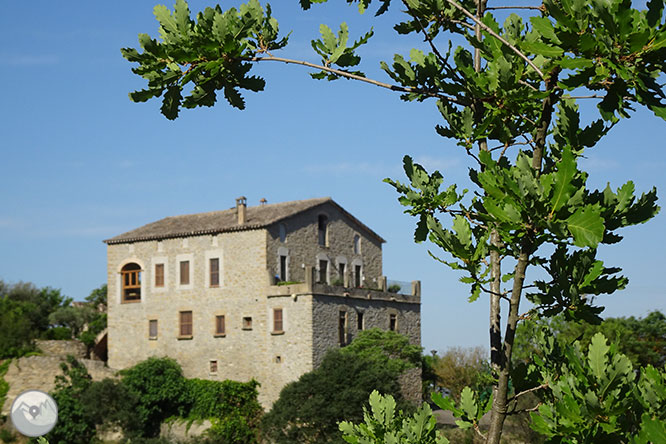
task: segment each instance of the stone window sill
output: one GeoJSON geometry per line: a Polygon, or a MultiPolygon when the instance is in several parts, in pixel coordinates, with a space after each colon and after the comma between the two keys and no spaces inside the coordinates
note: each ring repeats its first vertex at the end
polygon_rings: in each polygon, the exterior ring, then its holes
{"type": "Polygon", "coordinates": [[[286,332],[282,331],[273,331],[272,330],[271,335],[282,335],[286,332]]]}
{"type": "Polygon", "coordinates": [[[215,332],[214,337],[226,337],[226,333],[216,333],[215,332]]]}
{"type": "Polygon", "coordinates": [[[177,339],[180,340],[189,340],[193,339],[193,335],[186,335],[184,336],[178,336],[177,339]]]}

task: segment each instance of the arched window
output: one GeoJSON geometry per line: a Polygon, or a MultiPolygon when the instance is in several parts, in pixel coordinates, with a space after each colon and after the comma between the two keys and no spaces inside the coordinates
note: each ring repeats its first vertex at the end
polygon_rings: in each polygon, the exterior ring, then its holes
{"type": "Polygon", "coordinates": [[[318,215],[318,241],[319,245],[323,246],[327,246],[327,237],[328,217],[325,215],[318,215]]]}
{"type": "Polygon", "coordinates": [[[361,239],[359,235],[357,234],[355,234],[353,240],[353,248],[354,254],[360,254],[361,248],[361,239]]]}
{"type": "Polygon", "coordinates": [[[135,263],[127,263],[121,270],[122,302],[137,302],[141,300],[141,267],[135,263]]]}

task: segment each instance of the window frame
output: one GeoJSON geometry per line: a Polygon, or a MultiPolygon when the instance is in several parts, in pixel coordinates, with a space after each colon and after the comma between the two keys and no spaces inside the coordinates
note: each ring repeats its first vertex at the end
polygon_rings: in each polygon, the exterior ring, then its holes
{"type": "Polygon", "coordinates": [[[318,245],[324,247],[328,247],[329,243],[329,226],[330,222],[328,217],[326,214],[320,213],[317,218],[317,239],[318,245]]]}
{"type": "Polygon", "coordinates": [[[178,334],[178,339],[193,339],[193,310],[179,310],[178,334]],[[189,322],[184,322],[184,315],[186,315],[189,314],[189,322]],[[184,327],[186,327],[189,326],[189,334],[184,333],[184,327]]]}
{"type": "Polygon", "coordinates": [[[165,287],[165,262],[154,263],[154,287],[160,289],[165,287]],[[161,273],[158,273],[158,270],[161,270],[161,273]]]}
{"type": "Polygon", "coordinates": [[[242,330],[246,330],[250,331],[253,329],[252,322],[252,316],[245,316],[243,317],[242,318],[242,322],[241,327],[242,325],[242,330]]]}
{"type": "Polygon", "coordinates": [[[129,262],[123,265],[120,271],[120,288],[121,304],[132,303],[140,303],[142,300],[142,295],[143,291],[142,279],[143,267],[138,263],[134,261],[133,262],[129,262]],[[133,290],[138,290],[136,297],[129,298],[128,293],[133,290]],[[128,269],[127,267],[132,267],[128,269]]]}
{"type": "Polygon", "coordinates": [[[284,309],[281,307],[274,307],[272,311],[272,329],[271,333],[275,335],[280,334],[284,334],[284,309]],[[279,318],[277,315],[279,312],[279,318]]]}
{"type": "Polygon", "coordinates": [[[220,264],[221,262],[219,257],[209,257],[208,260],[208,272],[209,288],[219,288],[221,280],[220,279],[220,273],[221,269],[220,264]],[[216,261],[216,265],[215,270],[213,266],[213,261],[216,261]],[[216,279],[216,283],[214,283],[214,275],[216,279]]]}
{"type": "Polygon", "coordinates": [[[214,333],[214,337],[225,337],[226,335],[226,316],[223,314],[216,314],[214,318],[214,327],[213,325],[214,333]],[[220,331],[220,324],[219,320],[221,319],[221,324],[222,328],[220,331]]]}
{"type": "Polygon", "coordinates": [[[159,326],[158,319],[148,319],[148,339],[151,340],[156,340],[158,339],[159,331],[159,326]],[[152,334],[152,328],[153,324],[155,328],[155,332],[156,333],[152,334]]]}

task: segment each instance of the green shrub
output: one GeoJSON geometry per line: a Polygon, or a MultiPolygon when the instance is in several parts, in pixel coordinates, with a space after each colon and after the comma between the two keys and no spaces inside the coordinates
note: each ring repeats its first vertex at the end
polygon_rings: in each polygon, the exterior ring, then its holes
{"type": "Polygon", "coordinates": [[[52,340],[67,340],[72,339],[72,330],[68,327],[60,326],[50,328],[42,335],[43,339],[52,340]]]}
{"type": "Polygon", "coordinates": [[[92,423],[99,425],[103,428],[111,426],[120,426],[128,436],[135,436],[140,434],[142,424],[140,422],[135,412],[138,401],[135,393],[131,391],[120,381],[107,378],[101,381],[92,382],[88,388],[83,392],[80,399],[88,420],[92,423]]]}
{"type": "Polygon", "coordinates": [[[383,393],[394,394],[402,405],[406,406],[402,400],[396,373],[386,366],[366,356],[336,350],[332,350],[326,354],[319,368],[303,375],[298,380],[287,385],[282,389],[280,396],[269,413],[264,416],[262,423],[262,430],[268,438],[277,444],[308,442],[313,443],[342,443],[337,423],[344,420],[358,422],[363,419],[363,407],[366,403],[371,392],[376,389],[383,393]]]}
{"type": "Polygon", "coordinates": [[[84,365],[80,363],[72,356],[68,356],[66,362],[60,364],[64,374],[56,376],[56,388],[51,394],[58,405],[58,421],[55,428],[46,436],[51,444],[89,444],[93,440],[96,433],[94,422],[90,419],[81,400],[83,393],[90,387],[92,380],[84,365]]]}
{"type": "Polygon", "coordinates": [[[388,287],[388,292],[391,293],[397,293],[401,290],[401,286],[398,284],[393,284],[388,287]]]}
{"type": "Polygon", "coordinates": [[[123,383],[127,388],[137,399],[135,414],[140,424],[144,437],[154,437],[158,435],[161,422],[166,418],[177,415],[184,417],[187,410],[187,385],[180,366],[175,360],[168,358],[151,358],[121,372],[123,383]]]}
{"type": "Polygon", "coordinates": [[[16,441],[16,435],[9,430],[4,428],[3,428],[1,429],[0,430],[0,440],[4,443],[12,443],[16,441]]]}

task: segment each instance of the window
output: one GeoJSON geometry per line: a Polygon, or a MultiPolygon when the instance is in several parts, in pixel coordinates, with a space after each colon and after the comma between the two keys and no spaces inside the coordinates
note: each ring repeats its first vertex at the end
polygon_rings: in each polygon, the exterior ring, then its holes
{"type": "Polygon", "coordinates": [[[216,315],[215,318],[215,336],[224,336],[225,334],[225,316],[223,315],[216,315]]]}
{"type": "Polygon", "coordinates": [[[357,330],[361,331],[362,330],[364,329],[364,316],[363,312],[357,312],[357,330]]]}
{"type": "Polygon", "coordinates": [[[159,264],[155,264],[155,287],[164,287],[164,265],[165,264],[161,263],[159,264]]]}
{"type": "Polygon", "coordinates": [[[209,363],[209,372],[212,374],[216,374],[218,371],[218,364],[217,360],[210,360],[209,363]]]}
{"type": "Polygon", "coordinates": [[[283,312],[282,308],[274,308],[273,311],[273,333],[282,333],[283,331],[283,312]]]}
{"type": "Polygon", "coordinates": [[[245,330],[251,330],[252,328],[252,317],[243,317],[242,322],[242,329],[245,330]]]}
{"type": "Polygon", "coordinates": [[[279,258],[280,262],[279,266],[280,268],[279,273],[279,277],[278,275],[280,281],[287,281],[287,256],[282,255],[281,254],[279,258]]]}
{"type": "Polygon", "coordinates": [[[344,283],[345,273],[345,263],[339,263],[338,266],[339,277],[344,283]]]}
{"type": "Polygon", "coordinates": [[[321,283],[328,283],[327,275],[327,271],[328,261],[326,260],[320,260],[319,263],[319,277],[318,282],[321,283]]]}
{"type": "Polygon", "coordinates": [[[340,346],[346,345],[347,341],[347,311],[339,311],[339,342],[340,346]]]}
{"type": "Polygon", "coordinates": [[[286,239],[286,226],[284,223],[280,223],[282,224],[279,224],[279,236],[280,242],[284,243],[286,239]]]}
{"type": "Polygon", "coordinates": [[[179,336],[185,338],[191,338],[193,335],[193,320],[192,311],[181,311],[180,313],[179,336]]]}
{"type": "Polygon", "coordinates": [[[219,263],[219,258],[209,258],[209,273],[210,287],[219,287],[219,281],[220,283],[219,276],[220,272],[219,263]]]}
{"type": "Polygon", "coordinates": [[[275,363],[281,363],[282,361],[282,359],[280,355],[276,355],[275,359],[275,363]]]}
{"type": "Polygon", "coordinates": [[[153,319],[154,320],[149,320],[149,339],[157,339],[158,333],[158,321],[153,319]]]}
{"type": "Polygon", "coordinates": [[[389,330],[392,331],[397,331],[397,315],[395,314],[390,314],[389,319],[389,330]]]}
{"type": "Polygon", "coordinates": [[[141,267],[135,263],[128,263],[121,270],[122,294],[122,302],[140,302],[141,296],[141,267]]]}
{"type": "Polygon", "coordinates": [[[318,241],[319,245],[323,246],[327,246],[327,235],[328,217],[325,215],[318,215],[318,241]]]}
{"type": "Polygon", "coordinates": [[[354,276],[354,286],[358,288],[361,287],[362,283],[362,266],[360,265],[355,265],[354,276]]]}
{"type": "Polygon", "coordinates": [[[190,260],[180,261],[180,285],[189,285],[190,281],[190,260]]]}
{"type": "Polygon", "coordinates": [[[353,238],[353,250],[355,254],[360,254],[361,246],[361,240],[359,235],[357,233],[353,238]]]}

